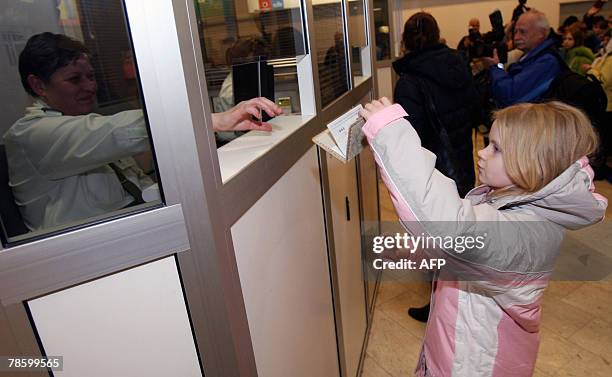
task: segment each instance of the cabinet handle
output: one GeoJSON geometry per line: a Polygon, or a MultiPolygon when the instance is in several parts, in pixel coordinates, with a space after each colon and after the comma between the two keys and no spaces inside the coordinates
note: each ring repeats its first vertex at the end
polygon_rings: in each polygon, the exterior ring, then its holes
{"type": "Polygon", "coordinates": [[[350,205],[348,197],[345,197],[346,213],[347,222],[348,221],[350,221],[350,205]]]}

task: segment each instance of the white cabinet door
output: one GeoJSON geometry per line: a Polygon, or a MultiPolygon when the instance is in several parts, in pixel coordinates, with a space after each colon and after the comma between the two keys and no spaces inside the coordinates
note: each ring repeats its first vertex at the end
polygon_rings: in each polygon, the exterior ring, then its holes
{"type": "Polygon", "coordinates": [[[174,256],[160,260],[29,301],[28,306],[47,356],[63,356],[63,371],[54,372],[55,376],[75,377],[86,376],[148,376],[152,377],[179,376],[192,377],[201,376],[197,355],[174,256]]]}
{"type": "Polygon", "coordinates": [[[329,187],[329,203],[331,210],[333,233],[333,258],[335,265],[332,269],[335,274],[334,294],[335,300],[338,337],[341,344],[343,357],[343,376],[348,377],[355,377],[359,368],[359,364],[367,325],[366,320],[366,304],[363,273],[360,232],[360,223],[355,160],[345,164],[326,154],[327,172],[329,187]]]}

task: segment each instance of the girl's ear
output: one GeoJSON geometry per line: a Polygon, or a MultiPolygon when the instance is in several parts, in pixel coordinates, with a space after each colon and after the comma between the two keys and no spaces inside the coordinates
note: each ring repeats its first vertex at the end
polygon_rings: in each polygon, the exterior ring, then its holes
{"type": "Polygon", "coordinates": [[[30,87],[35,94],[39,97],[43,98],[46,97],[46,85],[38,76],[31,74],[27,76],[27,82],[30,87]]]}

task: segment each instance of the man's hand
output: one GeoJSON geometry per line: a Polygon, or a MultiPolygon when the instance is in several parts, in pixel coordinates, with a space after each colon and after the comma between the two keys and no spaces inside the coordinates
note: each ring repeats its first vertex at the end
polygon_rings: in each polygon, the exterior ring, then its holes
{"type": "Polygon", "coordinates": [[[493,57],[483,57],[482,56],[481,61],[485,68],[486,69],[492,66],[499,64],[499,59],[497,51],[497,49],[493,49],[493,57]]]}
{"type": "Polygon", "coordinates": [[[600,11],[602,8],[603,7],[598,7],[592,6],[586,13],[587,16],[593,16],[600,12],[600,11]]]}
{"type": "Polygon", "coordinates": [[[387,107],[393,104],[385,97],[383,97],[378,100],[375,100],[370,103],[366,104],[364,108],[358,113],[367,121],[371,116],[387,107]]]}
{"type": "Polygon", "coordinates": [[[220,113],[216,113],[212,114],[213,127],[215,131],[241,131],[252,130],[271,131],[271,125],[265,122],[261,122],[261,112],[265,111],[269,116],[274,117],[283,113],[281,108],[273,102],[263,97],[260,97],[241,102],[227,111],[220,113]],[[259,119],[259,121],[253,119],[259,119]]]}

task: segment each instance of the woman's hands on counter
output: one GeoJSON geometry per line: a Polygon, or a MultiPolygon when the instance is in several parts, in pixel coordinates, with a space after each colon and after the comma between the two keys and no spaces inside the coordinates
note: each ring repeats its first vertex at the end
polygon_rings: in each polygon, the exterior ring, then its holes
{"type": "Polygon", "coordinates": [[[262,110],[272,117],[283,114],[282,109],[273,102],[266,98],[262,97],[258,97],[245,101],[241,102],[227,111],[219,113],[212,114],[213,127],[215,131],[243,131],[250,130],[271,131],[272,127],[269,123],[254,120],[252,118],[261,119],[262,110]]]}
{"type": "Polygon", "coordinates": [[[373,115],[377,112],[382,110],[387,107],[392,105],[391,101],[387,97],[383,97],[378,100],[375,100],[370,103],[366,104],[360,112],[360,114],[366,121],[373,115]]]}

